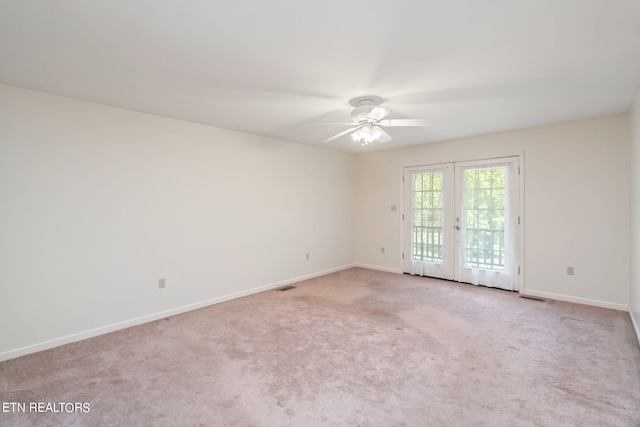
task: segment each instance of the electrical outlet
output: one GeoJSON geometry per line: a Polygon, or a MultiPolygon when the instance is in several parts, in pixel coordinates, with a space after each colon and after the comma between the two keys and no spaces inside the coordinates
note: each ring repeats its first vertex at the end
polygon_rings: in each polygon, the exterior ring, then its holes
{"type": "Polygon", "coordinates": [[[159,279],[159,289],[164,289],[166,286],[166,280],[164,278],[160,278],[162,279],[159,279]]]}
{"type": "Polygon", "coordinates": [[[385,253],[385,248],[383,247],[381,247],[381,253],[385,254],[383,253],[385,253]]]}
{"type": "Polygon", "coordinates": [[[310,253],[306,253],[306,259],[309,260],[310,258],[310,253]]]}
{"type": "Polygon", "coordinates": [[[397,205],[391,205],[391,210],[392,212],[396,212],[397,210],[397,205]]]}
{"type": "Polygon", "coordinates": [[[569,275],[573,276],[574,274],[574,267],[572,266],[568,266],[567,269],[567,275],[569,275]]]}

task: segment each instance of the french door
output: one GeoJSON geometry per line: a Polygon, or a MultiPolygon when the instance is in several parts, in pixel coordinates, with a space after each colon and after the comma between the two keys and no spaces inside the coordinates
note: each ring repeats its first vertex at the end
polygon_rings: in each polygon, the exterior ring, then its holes
{"type": "Polygon", "coordinates": [[[403,173],[404,191],[403,271],[411,274],[434,277],[511,290],[518,290],[518,215],[517,211],[518,189],[518,157],[505,158],[405,168],[403,173]]]}

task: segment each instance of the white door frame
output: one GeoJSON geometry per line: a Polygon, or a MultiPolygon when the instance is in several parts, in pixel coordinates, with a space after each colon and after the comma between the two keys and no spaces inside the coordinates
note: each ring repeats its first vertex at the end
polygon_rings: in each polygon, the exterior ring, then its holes
{"type": "Polygon", "coordinates": [[[517,263],[515,275],[516,291],[522,293],[526,292],[524,276],[525,268],[524,262],[525,258],[525,239],[524,226],[525,222],[524,211],[524,199],[525,181],[524,177],[525,161],[525,151],[517,154],[498,155],[494,157],[476,158],[470,158],[448,162],[440,162],[416,166],[405,166],[401,168],[401,192],[402,196],[401,235],[400,243],[401,249],[401,258],[400,263],[402,272],[407,272],[406,267],[406,258],[410,258],[411,233],[406,230],[411,227],[411,220],[412,218],[410,210],[413,206],[407,206],[406,200],[410,200],[406,197],[406,192],[410,187],[409,182],[405,182],[408,173],[424,170],[436,169],[445,165],[449,164],[477,162],[487,161],[487,163],[496,162],[510,158],[516,158],[515,182],[516,182],[515,220],[517,221],[516,233],[517,249],[517,263]]]}

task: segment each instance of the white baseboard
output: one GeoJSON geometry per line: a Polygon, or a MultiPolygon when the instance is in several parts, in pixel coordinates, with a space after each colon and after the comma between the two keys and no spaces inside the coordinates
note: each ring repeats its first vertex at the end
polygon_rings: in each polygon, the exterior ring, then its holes
{"type": "MultiPolygon", "coordinates": [[[[557,300],[599,307],[613,309],[621,311],[628,311],[629,307],[623,304],[614,303],[571,296],[538,291],[533,291],[528,290],[524,291],[521,291],[520,294],[527,295],[549,299],[557,300]]],[[[356,263],[355,266],[370,269],[402,274],[402,270],[395,268],[391,268],[365,264],[356,263]]],[[[637,334],[640,342],[640,333],[636,324],[634,323],[637,334]]],[[[635,323],[635,320],[632,315],[632,319],[635,323]]]]}
{"type": "Polygon", "coordinates": [[[627,305],[603,301],[588,299],[584,298],[552,293],[532,290],[527,290],[519,293],[526,295],[549,299],[575,303],[599,307],[613,309],[623,311],[628,311],[628,307],[627,305]]]}
{"type": "Polygon", "coordinates": [[[353,266],[369,269],[388,272],[400,274],[402,274],[402,272],[400,269],[387,267],[377,266],[376,265],[362,264],[357,263],[353,266]]]}
{"type": "Polygon", "coordinates": [[[632,310],[630,306],[629,309],[629,313],[631,320],[632,325],[635,332],[638,343],[640,346],[640,326],[637,322],[632,310]]]}
{"type": "Polygon", "coordinates": [[[207,300],[148,315],[73,334],[0,353],[0,362],[60,346],[131,327],[201,308],[268,290],[314,278],[351,268],[356,265],[351,264],[322,271],[285,280],[207,300]]]}
{"type": "MultiPolygon", "coordinates": [[[[277,282],[203,301],[148,315],[66,336],[11,350],[0,353],[0,362],[86,339],[157,320],[249,295],[322,276],[354,267],[358,267],[399,274],[403,274],[400,269],[373,265],[356,263],[330,269],[277,282]]],[[[640,328],[629,307],[622,304],[613,303],[545,292],[527,290],[521,294],[525,295],[576,303],[624,311],[628,311],[637,337],[640,344],[640,328]]]]}

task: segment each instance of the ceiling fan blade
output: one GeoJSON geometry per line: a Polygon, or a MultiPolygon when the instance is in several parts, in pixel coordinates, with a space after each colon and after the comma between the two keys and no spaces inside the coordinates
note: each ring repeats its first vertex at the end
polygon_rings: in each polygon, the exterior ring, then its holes
{"type": "Polygon", "coordinates": [[[386,132],[383,129],[379,128],[378,128],[380,132],[380,136],[376,139],[381,143],[385,143],[388,142],[392,140],[392,137],[386,132]]]}
{"type": "Polygon", "coordinates": [[[417,127],[424,126],[430,126],[431,122],[427,120],[417,119],[385,119],[387,120],[382,120],[377,123],[381,126],[388,127],[413,126],[417,127]]]}
{"type": "Polygon", "coordinates": [[[357,124],[358,123],[349,122],[351,123],[343,123],[345,122],[340,123],[334,122],[336,123],[311,123],[311,125],[338,125],[353,126],[357,124]]]}
{"type": "Polygon", "coordinates": [[[372,120],[377,121],[388,115],[388,114],[392,111],[384,107],[376,106],[367,114],[367,117],[372,120]]]}
{"type": "Polygon", "coordinates": [[[351,132],[352,132],[359,128],[357,127],[353,127],[355,128],[351,128],[337,134],[323,141],[324,142],[329,142],[338,138],[351,132]]]}

